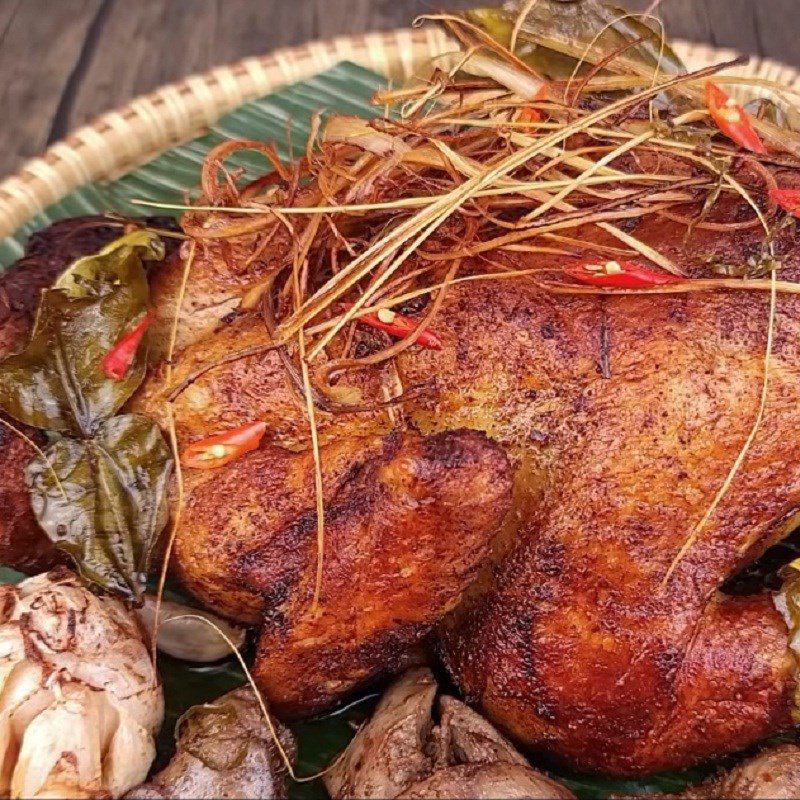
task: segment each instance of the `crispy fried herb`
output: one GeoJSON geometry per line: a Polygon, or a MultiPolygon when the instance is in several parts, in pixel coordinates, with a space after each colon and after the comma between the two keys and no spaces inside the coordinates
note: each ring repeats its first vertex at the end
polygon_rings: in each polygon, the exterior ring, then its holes
{"type": "Polygon", "coordinates": [[[731,159],[717,159],[710,156],[709,161],[718,172],[713,184],[707,194],[700,212],[687,228],[684,238],[684,244],[688,243],[697,225],[706,220],[708,216],[720,197],[725,184],[725,180],[731,166],[731,159]]]}
{"type": "Polygon", "coordinates": [[[785,228],[795,224],[791,217],[784,217],[776,224],[770,227],[769,231],[757,253],[748,257],[744,262],[734,264],[712,260],[709,265],[715,274],[731,277],[752,278],[764,278],[783,267],[783,260],[775,255],[774,243],[781,231],[785,228]]]}
{"type": "Polygon", "coordinates": [[[26,473],[34,514],[51,540],[74,559],[81,574],[94,585],[136,599],[143,588],[143,574],[153,541],[167,519],[167,484],[172,466],[171,454],[157,427],[148,419],[134,415],[114,416],[143,380],[146,362],[146,346],[140,347],[123,380],[111,380],[102,372],[102,359],[124,331],[147,312],[148,286],[142,260],[162,258],[164,249],[157,236],[140,230],[117,239],[94,255],[76,260],[42,296],[29,342],[21,352],[0,362],[0,408],[19,421],[54,433],[56,440],[29,464],[26,473]]]}
{"type": "Polygon", "coordinates": [[[167,521],[167,484],[171,471],[170,451],[157,427],[146,417],[130,414],[112,417],[89,439],[60,438],[44,451],[45,459],[37,456],[27,465],[26,474],[33,509],[39,523],[53,542],[72,557],[86,581],[116,593],[135,598],[142,590],[150,547],[167,521]]]}

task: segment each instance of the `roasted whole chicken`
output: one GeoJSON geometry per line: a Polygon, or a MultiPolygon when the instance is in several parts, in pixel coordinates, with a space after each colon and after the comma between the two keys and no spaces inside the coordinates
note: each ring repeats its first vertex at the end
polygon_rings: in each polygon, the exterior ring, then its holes
{"type": "Polygon", "coordinates": [[[292,717],[321,711],[366,684],[420,662],[434,649],[464,697],[513,740],[574,768],[627,776],[652,773],[738,751],[792,726],[796,666],[787,623],[768,592],[731,597],[720,587],[800,523],[800,297],[800,251],[793,209],[776,202],[774,190],[800,190],[800,168],[789,156],[758,158],[707,131],[702,146],[651,147],[635,107],[608,121],[587,102],[580,112],[614,130],[543,133],[541,143],[512,132],[520,106],[495,88],[489,100],[501,105],[492,140],[445,126],[438,149],[415,129],[352,122],[327,129],[322,156],[305,155],[306,183],[280,163],[268,177],[278,188],[264,195],[219,177],[225,155],[243,145],[273,153],[258,143],[229,143],[208,157],[202,178],[205,203],[221,210],[188,212],[182,222],[187,241],[151,277],[155,346],[160,355],[129,407],[174,432],[180,451],[198,447],[211,435],[257,423],[260,440],[234,458],[216,437],[203,457],[222,460],[217,469],[186,467],[173,492],[173,574],[198,600],[234,622],[261,626],[253,675],[278,715],[292,717]],[[441,191],[416,217],[382,211],[373,219],[291,212],[338,203],[408,201],[404,210],[441,191]],[[361,289],[376,291],[391,284],[393,303],[354,324],[361,289]],[[597,192],[578,181],[608,176],[618,181],[654,182],[656,187],[597,192]],[[533,213],[551,238],[530,240],[510,232],[533,213]],[[716,147],[726,166],[710,183],[704,147],[716,147]],[[365,180],[353,187],[323,159],[336,157],[365,180]],[[275,213],[231,215],[254,196],[275,213]],[[485,191],[506,198],[491,209],[477,202],[485,191]],[[544,197],[533,178],[556,171],[544,197]],[[600,149],[602,164],[583,158],[600,149]]]}
{"type": "MultiPolygon", "coordinates": [[[[800,305],[794,297],[778,297],[768,395],[761,426],[738,474],[706,527],[671,572],[671,566],[716,494],[750,432],[761,398],[769,296],[722,291],[673,296],[556,297],[524,279],[452,287],[436,319],[441,351],[410,349],[396,360],[406,386],[426,385],[426,391],[404,403],[399,423],[386,412],[319,417],[329,541],[319,617],[304,615],[312,592],[315,544],[312,457],[302,446],[308,423],[276,352],[223,365],[198,378],[173,403],[181,441],[256,418],[267,421],[267,445],[220,470],[191,476],[174,556],[185,586],[211,606],[242,622],[265,617],[256,669],[261,685],[282,713],[305,713],[323,707],[386,664],[408,664],[409,645],[472,584],[472,596],[441,629],[438,649],[461,690],[515,738],[583,768],[629,775],[680,766],[744,747],[790,725],[795,673],[786,624],[767,594],[732,598],[719,593],[720,584],[795,527],[800,496],[800,465],[793,436],[800,400],[800,305]],[[493,544],[497,562],[473,584],[474,572],[493,544]]],[[[692,270],[712,253],[738,259],[758,244],[758,234],[722,235],[698,230],[687,252],[680,227],[661,221],[637,225],[636,236],[692,270]]],[[[221,354],[267,341],[260,318],[245,314],[184,349],[175,366],[176,383],[221,354]]],[[[137,399],[137,409],[161,419],[165,385],[156,373],[137,399]]],[[[794,232],[787,229],[778,243],[787,281],[800,276],[794,232]]],[[[534,267],[538,260],[506,258],[509,268],[534,267]]],[[[380,375],[357,376],[364,396],[380,375]]]]}

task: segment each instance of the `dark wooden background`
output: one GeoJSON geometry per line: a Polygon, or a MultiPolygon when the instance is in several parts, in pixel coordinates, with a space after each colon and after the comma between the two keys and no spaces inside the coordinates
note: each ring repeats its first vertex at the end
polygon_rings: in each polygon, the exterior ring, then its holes
{"type": "MultiPolygon", "coordinates": [[[[139,94],[189,74],[255,54],[317,38],[407,25],[415,15],[439,8],[480,5],[482,0],[0,0],[0,177],[16,169],[23,160],[38,153],[69,130],[139,94]]],[[[800,66],[800,0],[662,0],[658,9],[672,35],[769,56],[800,66]]],[[[651,0],[627,0],[629,8],[644,9],[651,0]]]]}

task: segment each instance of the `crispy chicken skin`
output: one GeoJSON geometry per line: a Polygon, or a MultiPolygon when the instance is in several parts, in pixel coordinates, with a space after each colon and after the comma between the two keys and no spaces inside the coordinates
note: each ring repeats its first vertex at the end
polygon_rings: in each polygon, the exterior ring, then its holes
{"type": "MultiPolygon", "coordinates": [[[[29,494],[24,478],[24,469],[32,455],[32,448],[16,434],[5,427],[0,427],[0,447],[3,475],[0,485],[0,507],[2,511],[0,518],[0,551],[2,564],[27,573],[34,574],[48,570],[60,563],[64,563],[66,559],[52,544],[38,525],[30,505],[29,494]]],[[[40,446],[44,443],[44,436],[32,429],[16,424],[16,429],[22,431],[40,446]]]]}
{"type": "Polygon", "coordinates": [[[580,768],[620,774],[638,774],[676,767],[742,748],[790,724],[793,663],[786,651],[787,631],[768,597],[726,598],[717,593],[721,582],[795,525],[800,497],[800,467],[795,436],[800,398],[800,306],[794,298],[779,297],[769,386],[763,422],[739,472],[716,511],[682,558],[681,551],[725,480],[754,423],[762,390],[768,299],[750,295],[696,294],[677,298],[610,298],[573,308],[572,321],[593,315],[594,324],[560,329],[557,335],[567,352],[589,345],[580,334],[589,331],[602,358],[597,332],[606,330],[610,379],[594,376],[565,391],[568,410],[547,430],[553,461],[528,535],[521,536],[486,593],[444,630],[441,650],[450,671],[465,694],[514,737],[580,768]]]}
{"type": "Polygon", "coordinates": [[[452,609],[489,553],[491,538],[510,506],[511,471],[504,452],[484,436],[472,431],[452,431],[427,437],[410,434],[341,441],[322,449],[326,522],[322,590],[317,611],[310,611],[316,573],[317,543],[313,461],[310,453],[294,454],[275,447],[264,448],[217,472],[189,477],[186,506],[175,547],[175,564],[186,587],[212,607],[244,622],[257,622],[265,615],[254,673],[276,709],[285,716],[322,708],[369,678],[401,668],[414,657],[414,648],[444,614],[452,609]]]}
{"type": "Polygon", "coordinates": [[[151,292],[160,299],[155,308],[155,315],[151,328],[151,338],[154,356],[165,358],[171,335],[178,298],[183,292],[183,297],[176,334],[176,349],[181,350],[189,344],[212,333],[224,317],[235,314],[242,296],[268,276],[272,267],[263,259],[249,260],[255,249],[254,237],[240,237],[232,240],[208,240],[197,244],[191,263],[191,281],[184,286],[184,256],[188,257],[191,250],[189,243],[185,243],[183,248],[170,256],[151,278],[151,292]]]}

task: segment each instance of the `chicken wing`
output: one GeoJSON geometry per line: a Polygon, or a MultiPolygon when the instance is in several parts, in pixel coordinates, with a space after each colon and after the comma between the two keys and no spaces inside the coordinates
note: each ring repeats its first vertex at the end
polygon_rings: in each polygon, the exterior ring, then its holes
{"type": "Polygon", "coordinates": [[[321,593],[316,609],[311,605],[317,570],[317,542],[313,460],[310,453],[293,454],[275,447],[264,448],[219,471],[191,477],[187,487],[186,505],[176,541],[174,564],[184,585],[207,604],[243,622],[263,622],[254,675],[276,710],[285,715],[321,709],[367,680],[402,668],[415,659],[415,647],[446,612],[453,608],[489,553],[491,541],[510,505],[510,467],[502,450],[482,435],[471,431],[452,431],[427,437],[409,434],[340,441],[322,449],[326,525],[321,593]]]}

